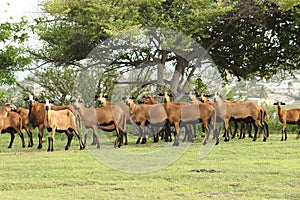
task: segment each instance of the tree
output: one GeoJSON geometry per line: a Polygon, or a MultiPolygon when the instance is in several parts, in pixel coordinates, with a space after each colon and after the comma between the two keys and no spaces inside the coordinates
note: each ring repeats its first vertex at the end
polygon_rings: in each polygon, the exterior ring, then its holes
{"type": "Polygon", "coordinates": [[[26,50],[25,45],[28,40],[28,31],[26,30],[27,22],[23,17],[20,22],[13,23],[7,22],[0,24],[0,67],[1,65],[0,72],[0,85],[9,84],[14,84],[16,81],[14,72],[23,69],[27,66],[31,64],[32,58],[27,53],[26,55],[26,50]]]}
{"type": "Polygon", "coordinates": [[[213,25],[208,31],[209,37],[203,39],[204,48],[210,49],[210,53],[216,63],[221,71],[225,78],[227,73],[233,74],[239,78],[249,79],[255,76],[268,79],[277,72],[284,71],[292,72],[292,70],[299,69],[299,65],[300,57],[296,50],[300,48],[300,37],[298,32],[300,13],[300,5],[299,1],[291,1],[288,7],[285,1],[264,1],[245,0],[239,1],[234,11],[228,13],[222,17],[220,23],[213,25]]]}
{"type": "MultiPolygon", "coordinates": [[[[46,69],[40,70],[36,70],[33,75],[29,76],[24,80],[30,81],[39,85],[40,85],[41,89],[41,93],[39,94],[39,98],[44,99],[49,99],[54,100],[55,103],[61,105],[66,105],[70,104],[72,97],[72,93],[74,85],[75,78],[77,73],[73,68],[66,66],[62,66],[64,67],[47,67],[46,69]]],[[[32,92],[30,88],[29,89],[23,88],[24,91],[30,91],[32,92]]]]}
{"type": "MultiPolygon", "coordinates": [[[[177,0],[129,1],[106,1],[102,0],[66,1],[49,0],[44,3],[46,15],[42,18],[37,19],[36,31],[44,43],[43,49],[33,53],[39,58],[55,65],[71,65],[82,68],[81,60],[87,57],[92,49],[109,37],[134,28],[153,27],[160,27],[175,30],[190,37],[202,45],[216,63],[224,79],[229,72],[239,78],[251,78],[255,76],[270,78],[274,74],[282,70],[292,71],[299,68],[299,56],[298,52],[300,39],[297,30],[299,26],[299,1],[291,0],[288,5],[284,0],[260,1],[256,0],[218,1],[205,0],[197,1],[190,0],[186,1],[177,0]]],[[[187,51],[180,52],[178,48],[171,51],[150,48],[130,51],[117,58],[106,68],[106,72],[116,69],[120,74],[140,67],[141,62],[156,62],[158,71],[165,67],[170,62],[177,73],[173,73],[172,81],[181,83],[184,76],[189,79],[197,73],[194,60],[187,60],[183,55],[191,53],[187,51]]],[[[169,87],[176,93],[183,89],[173,85],[169,87]]],[[[154,35],[156,42],[160,40],[159,35],[154,35]]]]}

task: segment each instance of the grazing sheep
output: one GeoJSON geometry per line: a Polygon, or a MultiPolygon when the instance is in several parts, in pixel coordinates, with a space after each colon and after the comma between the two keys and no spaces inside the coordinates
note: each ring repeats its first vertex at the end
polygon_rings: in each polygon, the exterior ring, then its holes
{"type": "MultiPolygon", "coordinates": [[[[78,138],[80,147],[80,151],[81,150],[85,148],[81,139],[80,134],[78,131],[76,123],[76,118],[74,114],[69,110],[65,109],[66,110],[51,110],[51,104],[49,103],[54,103],[47,100],[45,102],[45,113],[44,122],[45,128],[47,128],[49,134],[48,137],[48,151],[53,151],[54,138],[55,134],[56,131],[61,132],[65,132],[69,135],[73,134],[71,132],[75,133],[78,138]]],[[[68,140],[68,142],[65,148],[67,151],[70,146],[70,140],[68,140]]]]}
{"type": "Polygon", "coordinates": [[[11,136],[10,144],[9,144],[8,148],[11,148],[15,137],[14,133],[17,132],[19,135],[22,141],[22,146],[24,149],[25,145],[24,138],[22,132],[21,133],[22,125],[22,121],[21,117],[18,113],[14,112],[11,112],[12,109],[15,109],[15,106],[12,104],[8,102],[4,103],[3,104],[0,111],[0,133],[4,133],[9,132],[11,136]]]}
{"type": "MultiPolygon", "coordinates": [[[[298,124],[299,127],[300,128],[300,115],[300,108],[286,109],[282,109],[281,105],[285,105],[285,103],[279,101],[273,104],[276,105],[277,105],[278,110],[278,114],[279,120],[282,124],[283,125],[282,130],[282,136],[281,141],[286,140],[287,140],[286,125],[287,124],[298,124]]],[[[299,131],[297,136],[297,140],[298,139],[300,134],[300,130],[299,128],[299,131]]]]}

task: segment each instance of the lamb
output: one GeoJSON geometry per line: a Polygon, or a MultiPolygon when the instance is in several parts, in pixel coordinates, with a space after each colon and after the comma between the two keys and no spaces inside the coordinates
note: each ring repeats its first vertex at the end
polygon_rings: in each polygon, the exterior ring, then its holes
{"type": "MultiPolygon", "coordinates": [[[[57,110],[51,110],[51,104],[49,103],[54,103],[47,100],[45,102],[45,111],[44,122],[45,128],[47,128],[49,134],[48,137],[48,150],[46,151],[52,151],[54,150],[53,146],[55,133],[56,131],[61,132],[65,132],[69,135],[73,134],[71,132],[75,133],[79,141],[80,149],[81,150],[85,148],[81,139],[80,134],[77,128],[75,115],[69,110],[65,109],[66,110],[61,110],[55,111],[57,110]]],[[[66,144],[65,150],[68,150],[71,141],[69,139],[71,137],[68,137],[68,141],[67,146],[66,144]]]]}
{"type": "Polygon", "coordinates": [[[21,133],[22,125],[22,120],[19,114],[15,112],[11,112],[12,109],[15,109],[15,106],[12,104],[8,102],[5,103],[4,102],[0,111],[0,133],[2,133],[9,132],[11,135],[11,139],[8,148],[11,148],[15,137],[14,133],[17,132],[19,135],[22,141],[22,146],[24,149],[25,145],[24,138],[22,132],[21,133]]]}
{"type": "MultiPolygon", "coordinates": [[[[282,109],[281,105],[285,105],[285,103],[280,101],[277,102],[273,104],[276,105],[277,105],[278,110],[278,114],[279,120],[282,124],[283,125],[282,130],[282,136],[281,141],[287,140],[286,125],[287,124],[298,124],[299,128],[300,126],[300,108],[286,109],[282,109]]],[[[298,139],[300,134],[300,129],[297,136],[297,140],[298,139]]]]}

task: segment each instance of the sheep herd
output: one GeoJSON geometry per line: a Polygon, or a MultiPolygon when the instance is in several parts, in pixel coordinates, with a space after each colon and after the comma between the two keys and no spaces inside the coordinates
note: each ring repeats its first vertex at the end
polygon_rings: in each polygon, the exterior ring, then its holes
{"type": "MultiPolygon", "coordinates": [[[[192,92],[188,94],[190,102],[171,102],[172,94],[165,92],[160,94],[163,103],[160,103],[153,97],[147,94],[137,101],[131,96],[124,97],[124,102],[112,103],[107,101],[107,96],[101,93],[95,96],[95,100],[101,105],[97,108],[90,108],[86,107],[81,99],[73,99],[72,105],[64,106],[54,106],[52,101],[47,100],[41,101],[31,95],[23,100],[27,102],[28,109],[22,108],[17,109],[15,105],[9,102],[3,103],[0,112],[0,129],[1,133],[10,133],[11,139],[8,148],[11,148],[15,137],[15,132],[19,135],[22,141],[22,147],[26,147],[22,130],[24,128],[28,136],[28,147],[33,147],[33,142],[31,128],[38,128],[38,149],[42,149],[42,141],[44,129],[48,130],[48,151],[54,151],[54,138],[56,132],[65,132],[68,138],[65,150],[69,149],[74,133],[79,141],[80,149],[84,149],[86,145],[88,130],[92,128],[94,142],[98,149],[100,146],[98,135],[98,129],[109,132],[116,131],[116,137],[114,143],[114,147],[120,147],[128,144],[126,126],[130,125],[136,129],[138,137],[136,144],[144,144],[147,142],[146,135],[153,136],[156,143],[159,139],[159,135],[166,141],[172,141],[172,133],[174,136],[174,141],[173,146],[179,146],[179,134],[181,129],[184,128],[185,132],[184,140],[188,140],[193,141],[197,134],[197,124],[201,122],[205,138],[202,144],[206,144],[209,140],[211,131],[213,134],[212,138],[217,145],[219,142],[219,136],[224,124],[224,141],[229,141],[229,134],[232,124],[234,124],[234,131],[231,138],[235,138],[238,127],[241,123],[240,138],[245,138],[245,125],[249,130],[249,136],[253,137],[254,142],[257,138],[258,130],[264,131],[263,141],[266,141],[269,136],[269,130],[268,125],[269,119],[267,110],[263,107],[254,102],[222,100],[218,94],[210,95],[199,94],[192,92]],[[81,137],[79,130],[83,127],[85,128],[84,137],[81,137]],[[251,127],[254,127],[254,136],[251,135],[251,127]]],[[[277,105],[279,121],[282,123],[282,137],[280,141],[287,140],[286,124],[296,124],[300,127],[300,108],[288,109],[282,109],[283,102],[278,101],[273,105],[277,105]]],[[[299,138],[300,130],[299,130],[297,138],[299,138]]]]}

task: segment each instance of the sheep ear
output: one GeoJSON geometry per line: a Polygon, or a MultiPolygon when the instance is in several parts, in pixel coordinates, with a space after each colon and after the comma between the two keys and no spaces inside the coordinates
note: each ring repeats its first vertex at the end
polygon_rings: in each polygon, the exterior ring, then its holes
{"type": "Polygon", "coordinates": [[[98,97],[99,99],[99,95],[95,95],[95,101],[98,97]]]}
{"type": "Polygon", "coordinates": [[[282,102],[281,101],[281,105],[286,105],[286,103],[282,102]]]}
{"type": "Polygon", "coordinates": [[[159,93],[158,96],[164,96],[164,94],[163,93],[159,93]]]}
{"type": "Polygon", "coordinates": [[[197,97],[199,97],[201,96],[197,93],[195,93],[196,98],[197,97]]]}
{"type": "Polygon", "coordinates": [[[174,96],[170,93],[168,93],[169,98],[170,97],[172,97],[174,96]]]}
{"type": "Polygon", "coordinates": [[[135,97],[131,96],[130,95],[130,99],[137,99],[135,97]]]}
{"type": "Polygon", "coordinates": [[[37,97],[34,97],[35,102],[36,101],[39,101],[37,97]]]}
{"type": "Polygon", "coordinates": [[[210,94],[206,94],[203,96],[208,97],[212,97],[212,95],[210,94]]]}
{"type": "Polygon", "coordinates": [[[106,94],[103,95],[104,98],[108,98],[108,95],[106,94]]]}
{"type": "Polygon", "coordinates": [[[53,104],[54,102],[54,100],[51,100],[48,102],[53,104]]]}
{"type": "Polygon", "coordinates": [[[41,103],[46,103],[46,101],[44,100],[41,100],[37,102],[41,103]]]}
{"type": "Polygon", "coordinates": [[[27,101],[29,100],[29,97],[27,97],[22,100],[27,101]]]}
{"type": "Polygon", "coordinates": [[[272,105],[278,105],[278,102],[276,102],[272,105]]]}

